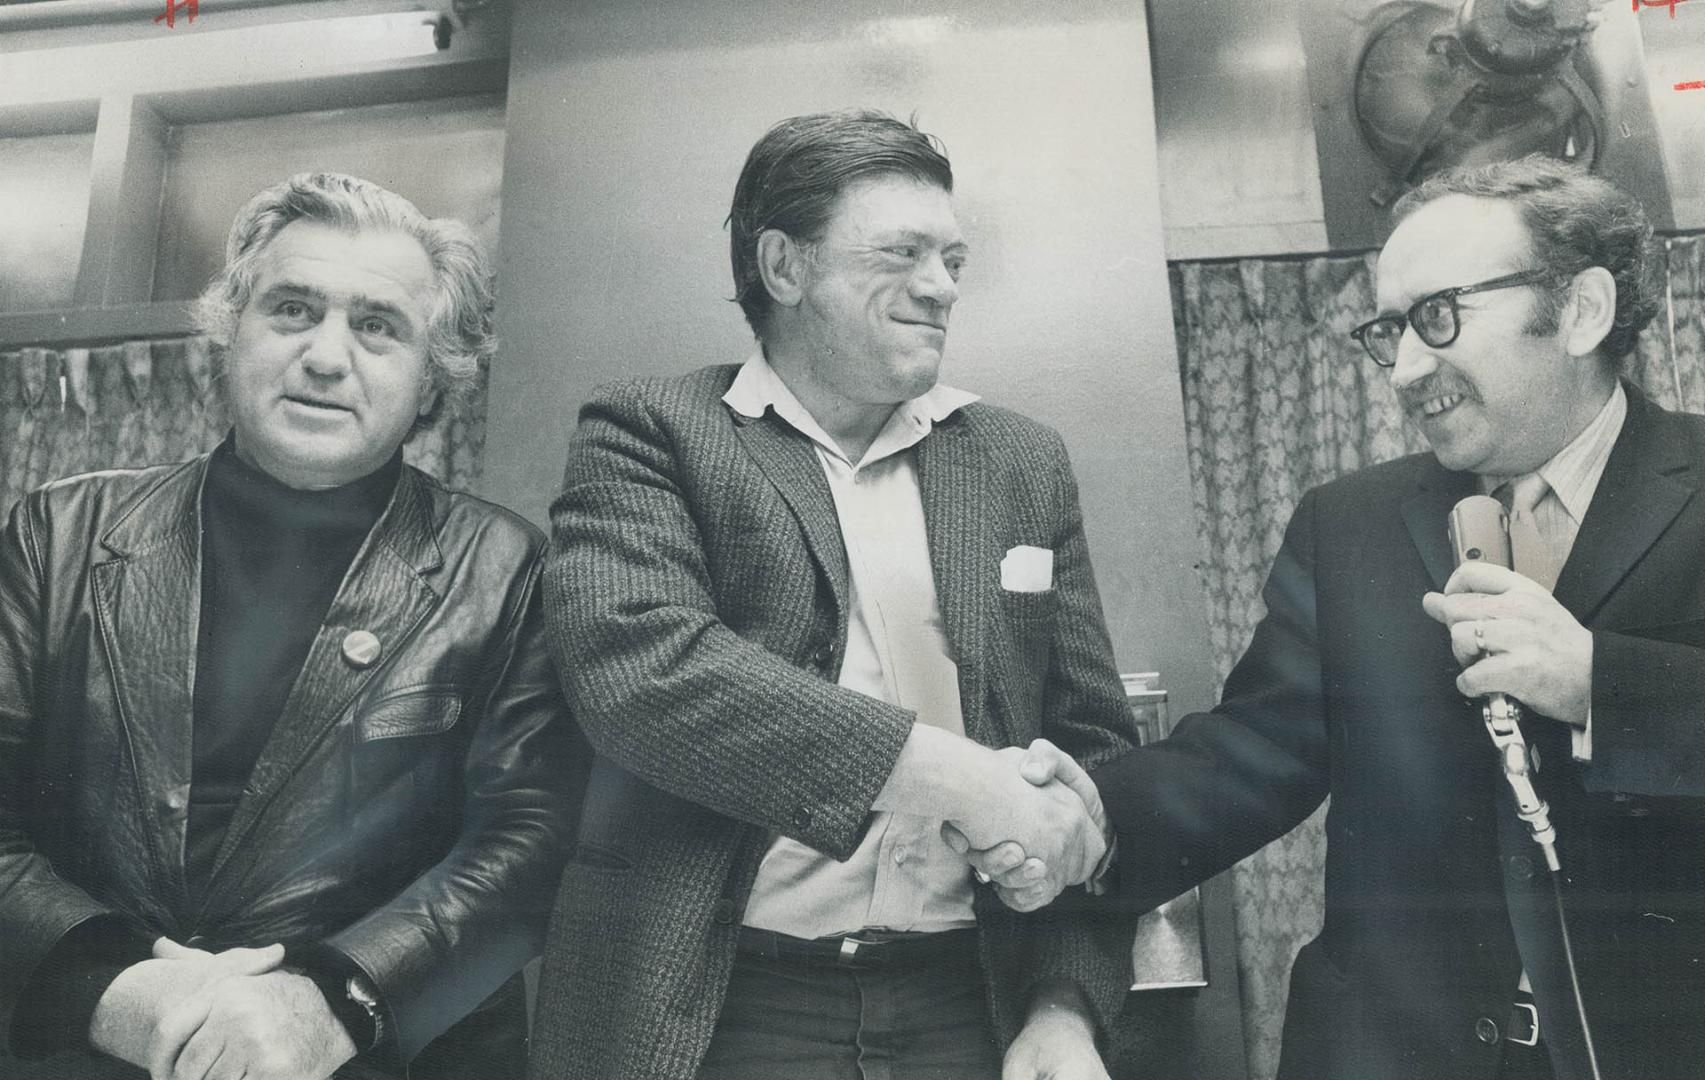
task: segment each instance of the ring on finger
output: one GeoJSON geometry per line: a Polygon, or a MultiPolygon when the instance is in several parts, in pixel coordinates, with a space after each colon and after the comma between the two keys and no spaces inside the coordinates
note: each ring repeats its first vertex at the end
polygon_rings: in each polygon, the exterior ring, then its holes
{"type": "Polygon", "coordinates": [[[1479,652],[1484,653],[1488,652],[1485,638],[1484,629],[1484,620],[1476,620],[1473,625],[1473,632],[1476,646],[1479,652]]]}

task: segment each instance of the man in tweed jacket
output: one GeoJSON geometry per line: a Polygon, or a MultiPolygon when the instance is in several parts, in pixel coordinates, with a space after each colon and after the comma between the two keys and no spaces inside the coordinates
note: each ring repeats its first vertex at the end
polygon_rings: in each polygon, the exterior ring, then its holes
{"type": "Polygon", "coordinates": [[[1043,736],[1091,766],[1134,745],[1088,558],[1075,485],[1061,440],[1053,430],[935,383],[965,250],[951,207],[948,163],[928,136],[878,113],[842,113],[784,120],[751,151],[730,217],[737,293],[761,345],[747,363],[604,388],[586,407],[559,501],[546,577],[549,623],[569,698],[598,753],[576,855],[562,880],[542,977],[531,1065],[534,1078],[965,1077],[1006,1077],[1106,1078],[1093,1042],[1119,1008],[1127,977],[1119,919],[1052,910],[1026,915],[1005,908],[942,837],[948,821],[979,847],[1015,838],[1035,857],[1027,872],[1074,883],[1090,877],[1104,848],[1098,808],[1064,782],[1033,788],[1018,776],[1016,747],[1043,736]]]}

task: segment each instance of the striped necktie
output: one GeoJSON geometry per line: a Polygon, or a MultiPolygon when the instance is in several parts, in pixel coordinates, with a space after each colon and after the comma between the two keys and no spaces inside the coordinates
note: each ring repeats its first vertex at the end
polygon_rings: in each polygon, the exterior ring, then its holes
{"type": "Polygon", "coordinates": [[[1498,486],[1492,493],[1508,510],[1513,569],[1536,582],[1549,591],[1553,588],[1561,568],[1541,532],[1536,509],[1550,490],[1549,484],[1537,473],[1530,473],[1512,479],[1498,486]]]}

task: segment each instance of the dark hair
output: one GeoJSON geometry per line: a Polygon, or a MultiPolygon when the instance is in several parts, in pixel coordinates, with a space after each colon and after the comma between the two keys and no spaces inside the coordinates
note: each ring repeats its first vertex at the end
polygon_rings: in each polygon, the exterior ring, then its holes
{"type": "Polygon", "coordinates": [[[1511,161],[1459,167],[1431,176],[1399,200],[1392,211],[1395,224],[1431,201],[1454,194],[1514,202],[1528,231],[1536,267],[1554,270],[1565,285],[1540,292],[1541,304],[1529,329],[1536,333],[1554,333],[1567,296],[1566,283],[1584,268],[1603,267],[1613,275],[1616,288],[1614,323],[1599,347],[1602,357],[1617,362],[1632,350],[1642,328],[1654,317],[1660,306],[1650,258],[1652,228],[1639,202],[1613,184],[1578,167],[1539,153],[1511,161]]]}
{"type": "MultiPolygon", "coordinates": [[[[493,276],[483,248],[469,228],[452,218],[429,219],[405,198],[368,181],[337,173],[300,173],[255,195],[237,216],[228,235],[225,265],[197,301],[196,319],[222,363],[240,317],[249,302],[263,252],[286,226],[297,220],[310,220],[351,233],[365,229],[401,231],[421,242],[433,269],[435,287],[428,315],[426,360],[429,378],[442,399],[468,395],[476,383],[480,365],[495,353],[493,276]]],[[[438,412],[436,407],[415,426],[422,426],[438,412]]]]}
{"type": "Polygon", "coordinates": [[[761,338],[773,302],[760,276],[756,247],[759,234],[774,228],[806,244],[820,240],[832,216],[838,198],[855,180],[892,173],[952,191],[952,170],[940,141],[886,114],[868,110],[849,110],[793,117],[775,125],[752,147],[738,180],[728,221],[735,296],[755,334],[761,338]]]}

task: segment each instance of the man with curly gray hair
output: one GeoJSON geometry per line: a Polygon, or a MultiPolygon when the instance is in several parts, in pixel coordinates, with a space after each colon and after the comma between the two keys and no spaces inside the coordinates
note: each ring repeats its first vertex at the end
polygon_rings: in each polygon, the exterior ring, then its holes
{"type": "Polygon", "coordinates": [[[433,272],[424,337],[428,377],[439,396],[434,403],[465,397],[475,384],[481,364],[489,360],[496,346],[491,327],[494,302],[491,273],[485,253],[469,228],[455,219],[425,217],[412,203],[391,191],[351,176],[307,172],[257,194],[238,215],[227,238],[225,266],[199,298],[196,315],[201,329],[220,350],[228,348],[253,293],[258,268],[271,241],[292,222],[306,219],[350,232],[367,229],[399,232],[414,238],[425,251],[433,272]]]}
{"type": "Polygon", "coordinates": [[[490,271],[479,245],[459,222],[429,219],[403,197],[352,176],[303,173],[254,197],[231,228],[225,266],[200,303],[234,430],[216,450],[186,463],[88,474],[52,483],[20,501],[0,540],[0,1029],[19,1064],[5,1075],[151,1078],[518,1077],[524,1064],[525,1000],[518,970],[538,949],[589,758],[564,708],[543,635],[539,532],[507,511],[442,486],[402,462],[401,444],[445,400],[469,387],[492,348],[490,271]]]}

